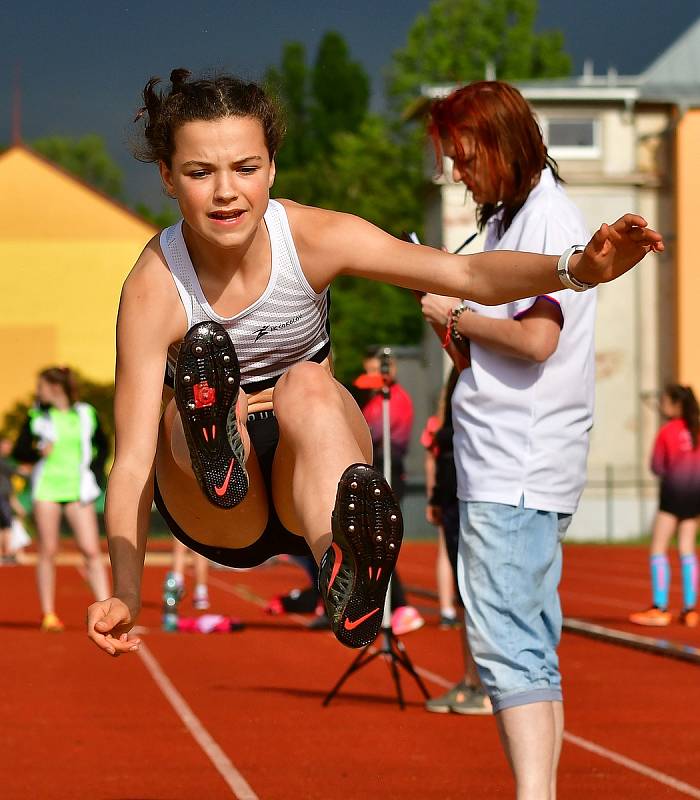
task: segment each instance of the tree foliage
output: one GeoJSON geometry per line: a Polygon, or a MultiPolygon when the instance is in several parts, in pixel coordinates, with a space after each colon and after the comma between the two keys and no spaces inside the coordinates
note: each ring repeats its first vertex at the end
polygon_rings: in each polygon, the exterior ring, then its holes
{"type": "MultiPolygon", "coordinates": [[[[273,194],[307,204],[356,214],[397,235],[407,228],[414,229],[421,218],[423,177],[420,157],[415,159],[416,139],[402,135],[386,120],[369,112],[370,81],[362,67],[352,59],[347,45],[339,34],[332,32],[323,36],[312,65],[307,64],[305,50],[299,42],[285,44],[279,67],[268,69],[266,82],[286,110],[287,136],[276,159],[278,170],[273,194]]],[[[346,278],[333,283],[331,315],[336,373],[341,380],[348,382],[359,372],[365,347],[374,344],[413,344],[420,340],[422,333],[422,318],[411,293],[395,287],[346,278]]]]}
{"type": "Polygon", "coordinates": [[[175,205],[163,205],[160,210],[156,211],[152,209],[143,203],[137,203],[134,208],[135,212],[143,218],[147,222],[160,229],[169,227],[177,222],[180,218],[179,208],[175,205]]]}
{"type": "Polygon", "coordinates": [[[88,134],[78,139],[58,135],[37,139],[32,144],[33,149],[40,154],[90,185],[117,199],[123,199],[123,179],[121,171],[108,152],[103,139],[96,134],[88,134]]]}
{"type": "Polygon", "coordinates": [[[535,33],[534,26],[538,5],[537,0],[433,0],[428,10],[417,17],[409,32],[406,45],[394,53],[387,86],[389,95],[396,109],[402,109],[407,101],[418,94],[422,84],[445,82],[463,83],[483,79],[487,65],[492,64],[498,78],[504,80],[565,76],[571,72],[571,58],[563,51],[563,38],[560,32],[535,33]]]}
{"type": "Polygon", "coordinates": [[[329,32],[322,37],[311,76],[311,120],[314,142],[321,153],[331,153],[334,149],[333,138],[337,133],[358,131],[368,111],[370,94],[370,80],[362,66],[351,59],[349,49],[343,37],[338,32],[329,32]]]}

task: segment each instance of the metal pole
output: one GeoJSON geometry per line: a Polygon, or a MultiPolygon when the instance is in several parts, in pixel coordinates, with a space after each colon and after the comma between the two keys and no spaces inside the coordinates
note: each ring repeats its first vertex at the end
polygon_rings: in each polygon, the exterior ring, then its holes
{"type": "MultiPolygon", "coordinates": [[[[387,347],[382,350],[380,365],[381,373],[384,381],[382,389],[382,433],[383,471],[385,480],[391,487],[392,469],[391,439],[390,396],[390,365],[391,349],[387,347]]],[[[386,594],[383,614],[382,627],[386,629],[391,627],[391,600],[392,580],[390,579],[386,594]]]]}
{"type": "Polygon", "coordinates": [[[606,513],[606,540],[609,544],[613,540],[614,510],[614,468],[612,464],[606,464],[605,471],[605,491],[606,513]]]}

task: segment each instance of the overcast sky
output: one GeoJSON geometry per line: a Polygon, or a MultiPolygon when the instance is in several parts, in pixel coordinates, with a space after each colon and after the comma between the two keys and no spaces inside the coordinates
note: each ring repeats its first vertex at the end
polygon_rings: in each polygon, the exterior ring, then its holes
{"type": "MultiPolygon", "coordinates": [[[[131,163],[127,145],[131,121],[144,81],[153,74],[166,77],[175,65],[193,69],[224,68],[256,79],[269,64],[277,62],[285,40],[302,40],[311,54],[326,30],[339,30],[347,40],[354,57],[362,62],[374,81],[375,104],[381,101],[382,75],[393,50],[402,46],[415,16],[429,7],[429,0],[230,0],[219,2],[183,0],[131,2],[3,0],[0,21],[0,143],[9,142],[12,73],[15,65],[20,64],[23,103],[22,132],[27,141],[50,134],[82,135],[94,131],[104,137],[113,156],[126,171],[128,197],[158,202],[156,172],[148,166],[131,163]]],[[[593,59],[598,74],[613,65],[622,74],[638,74],[700,16],[699,0],[541,0],[537,29],[560,29],[578,72],[585,58],[593,59]]]]}

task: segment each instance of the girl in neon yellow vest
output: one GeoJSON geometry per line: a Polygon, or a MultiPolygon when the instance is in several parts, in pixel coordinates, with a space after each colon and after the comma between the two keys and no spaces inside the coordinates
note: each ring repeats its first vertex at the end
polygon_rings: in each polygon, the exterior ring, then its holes
{"type": "MultiPolygon", "coordinates": [[[[78,402],[73,377],[69,369],[54,367],[42,371],[38,377],[37,396],[40,405],[29,412],[24,439],[29,434],[38,457],[32,472],[32,489],[33,511],[38,534],[37,576],[42,615],[42,630],[52,632],[63,631],[64,625],[55,612],[55,558],[59,542],[61,516],[64,511],[84,559],[88,580],[97,600],[109,597],[109,587],[100,549],[98,526],[94,503],[100,494],[100,489],[90,465],[95,455],[95,440],[104,442],[95,409],[87,403],[78,402]]],[[[30,460],[21,447],[15,447],[15,455],[20,460],[30,460]]]]}

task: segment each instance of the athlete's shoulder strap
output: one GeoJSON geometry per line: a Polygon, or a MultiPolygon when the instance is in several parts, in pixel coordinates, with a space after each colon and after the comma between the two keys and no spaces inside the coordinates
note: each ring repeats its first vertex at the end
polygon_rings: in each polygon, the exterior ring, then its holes
{"type": "Polygon", "coordinates": [[[160,246],[186,313],[189,329],[194,324],[208,319],[197,293],[201,294],[201,288],[189,255],[182,232],[183,221],[181,219],[178,223],[163,230],[160,236],[160,246]]]}

